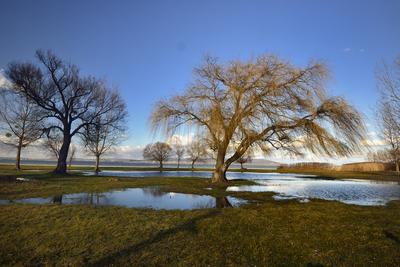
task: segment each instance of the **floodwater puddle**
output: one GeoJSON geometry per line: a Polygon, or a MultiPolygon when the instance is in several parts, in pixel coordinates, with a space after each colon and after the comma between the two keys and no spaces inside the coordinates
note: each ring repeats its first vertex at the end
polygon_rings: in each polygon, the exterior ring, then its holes
{"type": "Polygon", "coordinates": [[[0,204],[11,204],[15,203],[36,204],[80,204],[100,206],[121,206],[131,208],[147,208],[159,210],[161,209],[172,210],[188,210],[206,208],[213,208],[236,207],[246,203],[246,201],[238,198],[228,196],[226,197],[214,197],[207,195],[201,195],[167,192],[162,191],[159,187],[147,187],[143,188],[131,188],[99,193],[81,193],[67,194],[44,198],[29,198],[13,200],[0,200],[0,204]]]}
{"type": "MultiPolygon", "coordinates": [[[[258,185],[229,186],[226,191],[268,192],[272,192],[276,193],[274,197],[276,200],[297,199],[302,202],[306,202],[310,199],[334,200],[349,204],[362,205],[384,205],[390,201],[400,199],[400,186],[399,182],[392,182],[352,179],[335,180],[322,178],[311,175],[284,173],[227,172],[227,178],[231,180],[242,179],[254,181],[258,185]]],[[[165,171],[161,172],[155,171],[104,171],[99,174],[103,176],[120,176],[136,178],[141,177],[192,177],[211,178],[211,172],[205,171],[165,171]]],[[[93,173],[87,172],[86,175],[93,175],[93,173]]]]}
{"type": "Polygon", "coordinates": [[[350,179],[346,180],[335,180],[313,179],[297,177],[296,179],[281,179],[276,176],[276,179],[258,180],[253,180],[259,185],[243,186],[229,186],[226,191],[237,192],[275,192],[274,199],[279,200],[296,199],[302,202],[308,202],[308,200],[314,198],[328,200],[334,200],[349,204],[372,206],[377,205],[384,205],[391,201],[400,199],[400,186],[398,182],[386,182],[350,179]]]}

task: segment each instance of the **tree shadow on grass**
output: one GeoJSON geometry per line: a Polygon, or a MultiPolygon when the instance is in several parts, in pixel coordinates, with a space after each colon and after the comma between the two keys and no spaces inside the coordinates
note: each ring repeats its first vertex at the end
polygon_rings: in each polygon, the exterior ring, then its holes
{"type": "Polygon", "coordinates": [[[383,230],[383,232],[385,236],[393,241],[399,245],[400,245],[400,239],[395,235],[391,232],[387,230],[383,230]]]}
{"type": "Polygon", "coordinates": [[[88,266],[106,266],[110,265],[118,258],[123,256],[136,254],[147,247],[153,244],[161,241],[164,239],[174,235],[179,232],[187,231],[192,233],[196,233],[197,231],[196,227],[196,223],[202,220],[213,217],[219,214],[221,210],[213,210],[207,213],[197,216],[191,219],[172,228],[158,232],[157,234],[150,238],[134,245],[125,248],[121,250],[105,256],[87,265],[88,266]]]}

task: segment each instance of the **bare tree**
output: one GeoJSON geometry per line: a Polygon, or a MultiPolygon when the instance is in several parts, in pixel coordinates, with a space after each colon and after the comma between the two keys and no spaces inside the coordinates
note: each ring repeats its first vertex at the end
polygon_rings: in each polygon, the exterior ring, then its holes
{"type": "Polygon", "coordinates": [[[378,119],[380,123],[381,132],[384,139],[389,147],[380,153],[383,154],[396,166],[396,172],[400,173],[400,56],[391,64],[383,63],[377,71],[378,87],[380,89],[381,95],[378,108],[379,108],[379,115],[378,119]]]}
{"type": "Polygon", "coordinates": [[[18,94],[12,90],[5,89],[1,89],[0,94],[0,131],[4,134],[4,138],[0,138],[0,142],[16,148],[17,152],[16,157],[16,170],[20,170],[21,154],[22,149],[28,146],[42,137],[43,129],[43,122],[40,120],[42,113],[38,108],[25,97],[18,94]]]}
{"type": "Polygon", "coordinates": [[[381,131],[381,135],[386,143],[387,143],[388,147],[382,150],[375,153],[375,156],[382,161],[384,160],[391,162],[395,165],[397,173],[398,171],[399,173],[400,157],[400,118],[396,112],[391,102],[381,102],[379,108],[379,119],[381,131]]]}
{"type": "Polygon", "coordinates": [[[148,144],[145,148],[143,152],[143,157],[146,159],[159,162],[159,167],[162,171],[163,167],[163,162],[167,161],[170,158],[172,150],[170,146],[167,143],[157,142],[153,144],[148,144]]]}
{"type": "MultiPolygon", "coordinates": [[[[13,84],[15,90],[24,95],[42,109],[45,113],[44,117],[49,118],[51,123],[47,130],[56,130],[62,133],[63,138],[63,142],[59,152],[58,163],[53,173],[66,173],[68,152],[72,137],[81,132],[85,126],[93,123],[95,119],[109,111],[114,106],[111,104],[121,97],[116,91],[110,92],[103,82],[93,77],[81,77],[78,68],[74,65],[68,64],[49,51],[45,52],[41,51],[37,51],[36,56],[42,67],[29,63],[10,63],[6,71],[6,74],[13,84]],[[99,101],[104,103],[98,106],[99,101]]],[[[113,121],[103,121],[104,124],[111,124],[113,121]]]]}
{"type": "Polygon", "coordinates": [[[244,154],[238,159],[235,161],[239,163],[241,167],[241,171],[245,170],[244,169],[243,165],[244,163],[248,163],[252,161],[252,154],[247,152],[244,154]]]}
{"type": "Polygon", "coordinates": [[[97,118],[93,124],[89,124],[84,127],[84,130],[81,136],[85,149],[90,153],[94,155],[96,160],[95,170],[96,174],[100,172],[100,159],[102,155],[109,151],[118,144],[122,141],[125,134],[126,129],[125,125],[125,121],[127,114],[125,105],[123,103],[119,103],[120,99],[112,104],[115,106],[109,110],[110,111],[97,118]],[[109,117],[113,117],[113,124],[104,124],[103,121],[110,121],[109,117]]]}
{"type": "Polygon", "coordinates": [[[385,103],[390,103],[391,107],[395,114],[397,122],[400,117],[400,55],[390,64],[383,62],[378,68],[376,74],[378,82],[378,87],[381,93],[381,97],[380,102],[381,105],[385,103]]]}
{"type": "Polygon", "coordinates": [[[314,153],[345,156],[360,149],[360,144],[364,134],[364,125],[360,114],[341,97],[327,97],[323,88],[328,73],[325,65],[313,63],[305,67],[297,67],[274,56],[262,56],[248,62],[234,61],[227,64],[220,64],[216,59],[207,58],[205,64],[195,70],[195,80],[183,94],[157,103],[151,118],[154,130],[161,129],[170,134],[187,124],[197,126],[199,132],[206,137],[217,155],[212,179],[213,183],[226,183],[226,172],[230,165],[242,156],[249,147],[258,146],[266,153],[274,149],[282,149],[298,154],[308,150],[314,153]],[[239,144],[233,154],[227,154],[229,147],[239,144]]]}
{"type": "Polygon", "coordinates": [[[63,142],[63,138],[60,132],[53,130],[49,130],[46,135],[46,136],[42,145],[49,153],[50,151],[51,156],[58,160],[59,157],[59,153],[61,149],[63,142]]]}
{"type": "Polygon", "coordinates": [[[391,156],[387,153],[387,150],[379,150],[377,151],[372,151],[367,153],[367,157],[368,161],[375,162],[379,162],[383,163],[392,161],[391,160],[391,156]]]}
{"type": "Polygon", "coordinates": [[[177,166],[178,170],[180,166],[180,161],[181,161],[186,151],[184,146],[182,145],[180,141],[178,142],[179,141],[175,142],[174,147],[174,151],[177,157],[177,166]]]}
{"type": "Polygon", "coordinates": [[[202,160],[206,157],[208,153],[207,151],[207,147],[204,142],[200,141],[192,141],[188,146],[187,151],[189,158],[191,161],[191,167],[192,171],[194,169],[194,165],[197,161],[202,160]]]}
{"type": "Polygon", "coordinates": [[[72,162],[75,158],[76,152],[77,152],[77,148],[76,146],[72,144],[71,146],[71,150],[70,150],[68,162],[69,164],[69,168],[73,167],[72,166],[72,162]]]}

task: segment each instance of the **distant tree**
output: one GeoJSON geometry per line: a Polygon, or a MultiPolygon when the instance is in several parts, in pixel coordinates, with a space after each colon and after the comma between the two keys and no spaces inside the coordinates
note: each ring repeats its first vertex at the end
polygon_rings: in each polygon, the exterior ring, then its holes
{"type": "Polygon", "coordinates": [[[85,126],[81,136],[82,141],[86,150],[90,153],[95,156],[96,161],[95,168],[95,172],[98,173],[100,172],[100,159],[102,155],[109,151],[123,140],[126,131],[125,122],[126,116],[127,114],[125,106],[118,103],[115,103],[118,105],[114,108],[111,108],[110,111],[97,118],[93,124],[89,124],[85,126]],[[114,119],[112,124],[104,124],[103,121],[107,121],[108,116],[114,117],[119,119],[114,119]],[[114,113],[119,114],[115,117],[114,113]]]}
{"type": "Polygon", "coordinates": [[[46,151],[47,150],[50,153],[53,158],[58,159],[59,157],[59,153],[61,149],[63,142],[63,138],[61,134],[57,131],[53,130],[48,130],[46,136],[42,145],[46,151]]]}
{"type": "Polygon", "coordinates": [[[364,134],[364,124],[360,115],[345,99],[338,97],[327,97],[324,89],[328,71],[324,64],[312,63],[305,67],[298,67],[274,56],[262,56],[250,61],[232,61],[226,64],[220,64],[215,58],[207,58],[204,65],[196,69],[194,81],[184,93],[163,101],[158,102],[153,111],[151,119],[154,131],[161,129],[169,134],[186,125],[194,125],[205,138],[209,139],[210,147],[216,151],[216,160],[212,178],[213,183],[227,183],[226,172],[231,164],[240,158],[251,146],[258,146],[266,153],[274,149],[286,150],[298,154],[303,153],[307,150],[318,154],[346,156],[360,149],[364,134]],[[234,144],[239,144],[234,152],[228,155],[228,149],[234,144]]]}
{"type": "Polygon", "coordinates": [[[163,163],[169,159],[171,155],[172,149],[167,143],[157,142],[153,144],[148,144],[145,148],[143,152],[143,157],[146,159],[159,162],[159,167],[162,171],[163,167],[163,163]]]}
{"type": "Polygon", "coordinates": [[[383,155],[396,165],[396,172],[400,172],[400,56],[391,64],[383,63],[380,67],[377,72],[378,86],[380,90],[381,94],[380,100],[378,106],[379,112],[378,121],[380,122],[381,134],[388,146],[384,151],[381,151],[381,156],[383,155]]]}
{"type": "MultiPolygon", "coordinates": [[[[43,118],[47,118],[51,121],[46,131],[59,131],[62,136],[62,144],[58,153],[58,161],[54,173],[66,173],[67,169],[67,158],[72,137],[81,132],[85,126],[92,124],[96,119],[115,107],[115,102],[119,102],[122,106],[124,103],[117,91],[109,91],[104,82],[92,77],[82,77],[79,72],[78,67],[67,63],[58,57],[50,51],[45,52],[40,50],[36,52],[36,57],[41,66],[30,63],[10,63],[6,70],[6,74],[17,92],[23,95],[38,106],[45,113],[43,118]]],[[[114,117],[110,117],[107,121],[102,121],[102,123],[108,125],[113,123],[114,117]]]]}
{"type": "Polygon", "coordinates": [[[384,163],[391,162],[392,160],[392,156],[391,156],[389,151],[385,149],[384,150],[380,150],[368,153],[367,156],[368,161],[375,162],[379,162],[384,163]]]}
{"type": "Polygon", "coordinates": [[[188,155],[190,160],[191,160],[191,167],[192,171],[194,169],[194,165],[197,161],[202,160],[206,157],[208,153],[207,151],[207,147],[205,143],[201,141],[193,141],[188,145],[187,152],[188,155]]]}
{"type": "Polygon", "coordinates": [[[42,111],[25,97],[18,94],[14,90],[2,89],[0,87],[0,131],[3,136],[0,141],[5,144],[16,148],[16,162],[15,164],[16,170],[20,170],[21,154],[22,149],[28,146],[39,139],[43,133],[43,121],[41,121],[42,111]]]}
{"type": "Polygon", "coordinates": [[[248,163],[252,161],[252,157],[251,153],[246,153],[244,154],[235,162],[240,163],[241,167],[241,171],[245,170],[244,169],[243,165],[244,163],[248,163]]]}
{"type": "Polygon", "coordinates": [[[72,166],[72,161],[74,160],[76,152],[77,152],[77,148],[76,146],[72,144],[71,147],[71,149],[69,155],[69,161],[68,159],[69,164],[69,168],[73,167],[72,166]]]}
{"type": "Polygon", "coordinates": [[[184,155],[186,151],[184,146],[180,143],[182,142],[176,142],[174,145],[174,151],[177,157],[177,166],[178,170],[180,166],[180,162],[184,155]]]}
{"type": "Polygon", "coordinates": [[[381,95],[380,104],[390,103],[391,107],[394,113],[397,120],[400,116],[400,56],[398,56],[393,62],[389,64],[384,62],[379,66],[376,72],[376,76],[378,81],[378,87],[380,91],[381,95]]]}

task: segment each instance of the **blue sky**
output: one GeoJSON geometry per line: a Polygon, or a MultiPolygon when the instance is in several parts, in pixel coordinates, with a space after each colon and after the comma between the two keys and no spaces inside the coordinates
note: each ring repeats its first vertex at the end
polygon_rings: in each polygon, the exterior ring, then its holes
{"type": "Polygon", "coordinates": [[[328,88],[331,94],[344,96],[367,116],[368,122],[372,124],[374,119],[373,109],[377,99],[376,84],[374,70],[377,64],[383,60],[391,60],[400,54],[400,1],[299,1],[114,1],[37,1],[2,0],[0,15],[1,43],[0,58],[0,70],[12,60],[32,60],[36,48],[51,49],[59,55],[81,67],[82,72],[106,78],[112,85],[117,85],[128,103],[130,136],[126,146],[140,146],[152,141],[147,122],[153,104],[159,99],[182,91],[191,80],[193,67],[200,64],[205,54],[216,56],[224,60],[253,57],[265,53],[274,53],[297,64],[302,65],[313,59],[322,60],[330,67],[333,76],[328,88]]]}

